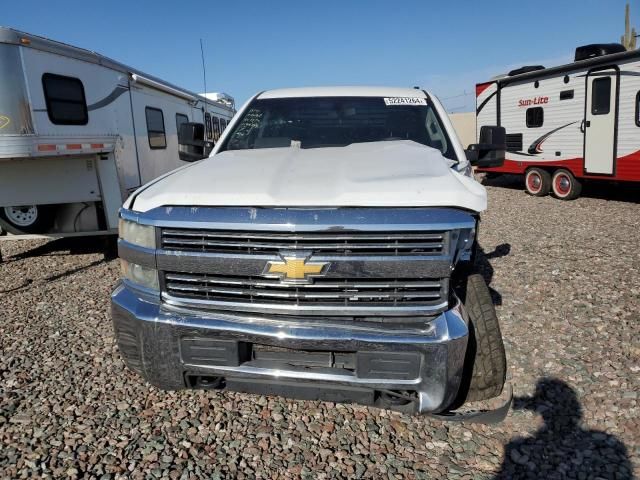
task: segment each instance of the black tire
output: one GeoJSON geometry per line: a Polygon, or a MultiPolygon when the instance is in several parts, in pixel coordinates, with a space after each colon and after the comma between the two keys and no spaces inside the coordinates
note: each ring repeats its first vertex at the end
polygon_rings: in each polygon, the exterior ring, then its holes
{"type": "Polygon", "coordinates": [[[47,233],[53,225],[55,218],[55,207],[50,205],[30,205],[21,207],[0,207],[0,224],[5,231],[14,234],[38,234],[47,233]],[[31,218],[25,217],[25,222],[29,222],[23,224],[17,223],[8,209],[23,210],[29,214],[31,218]]]}
{"type": "Polygon", "coordinates": [[[466,402],[485,400],[499,396],[503,389],[506,378],[506,356],[499,323],[491,295],[484,279],[480,274],[476,273],[468,276],[460,294],[466,311],[469,316],[469,337],[462,380],[455,406],[460,406],[466,402]]]}
{"type": "Polygon", "coordinates": [[[548,195],[551,189],[551,176],[548,171],[535,167],[534,167],[527,170],[525,176],[525,187],[528,193],[533,196],[542,197],[548,195]]]}
{"type": "Polygon", "coordinates": [[[578,198],[582,189],[582,185],[571,172],[565,169],[558,169],[553,173],[551,186],[555,197],[562,200],[572,200],[578,198]]]}

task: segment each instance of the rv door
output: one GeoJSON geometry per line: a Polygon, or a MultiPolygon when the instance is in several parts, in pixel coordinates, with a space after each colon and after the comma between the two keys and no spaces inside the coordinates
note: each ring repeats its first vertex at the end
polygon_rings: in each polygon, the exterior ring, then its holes
{"type": "Polygon", "coordinates": [[[25,79],[18,45],[0,44],[0,135],[26,135],[34,133],[30,107],[26,90],[25,79]]]}
{"type": "Polygon", "coordinates": [[[590,71],[586,78],[586,100],[585,116],[582,127],[584,132],[584,171],[588,174],[613,175],[616,153],[616,142],[617,96],[619,77],[619,71],[613,67],[601,70],[590,71]]]}

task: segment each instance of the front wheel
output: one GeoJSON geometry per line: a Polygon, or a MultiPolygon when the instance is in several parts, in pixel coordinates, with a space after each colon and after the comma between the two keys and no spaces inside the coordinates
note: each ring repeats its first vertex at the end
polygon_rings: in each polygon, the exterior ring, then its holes
{"type": "Polygon", "coordinates": [[[14,234],[33,234],[46,233],[53,224],[55,217],[55,211],[52,206],[40,205],[25,205],[23,206],[14,206],[0,207],[0,219],[2,222],[2,227],[8,232],[14,234]]]}
{"type": "Polygon", "coordinates": [[[468,276],[463,284],[459,294],[469,318],[469,337],[462,380],[455,404],[459,406],[466,402],[485,400],[497,397],[501,394],[506,378],[507,367],[505,351],[500,327],[489,289],[482,275],[476,273],[468,276]]]}
{"type": "Polygon", "coordinates": [[[559,169],[554,172],[552,179],[552,189],[554,194],[558,199],[565,200],[572,200],[576,198],[580,195],[582,187],[581,183],[578,181],[572,173],[565,169],[559,169]]]}

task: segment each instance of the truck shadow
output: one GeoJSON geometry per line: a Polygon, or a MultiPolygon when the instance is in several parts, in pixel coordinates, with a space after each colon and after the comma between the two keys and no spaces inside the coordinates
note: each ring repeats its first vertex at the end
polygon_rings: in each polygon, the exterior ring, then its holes
{"type": "MultiPolygon", "coordinates": [[[[640,203],[640,190],[637,183],[625,182],[590,182],[588,181],[583,183],[583,189],[581,193],[581,197],[632,203],[640,203]]],[[[504,174],[493,177],[485,175],[480,181],[484,186],[506,188],[525,192],[523,176],[517,175],[504,174]]]]}
{"type": "Polygon", "coordinates": [[[102,253],[105,258],[96,260],[88,264],[69,269],[59,273],[46,276],[39,279],[27,278],[21,284],[4,289],[0,289],[0,294],[6,294],[30,288],[45,283],[54,282],[99,265],[117,258],[117,249],[115,238],[109,237],[76,237],[74,238],[65,238],[53,240],[32,249],[2,259],[0,266],[40,256],[60,256],[84,254],[102,253]]]}
{"type": "Polygon", "coordinates": [[[70,269],[60,273],[48,276],[36,281],[28,277],[22,284],[6,289],[0,290],[0,294],[6,294],[25,289],[45,283],[54,282],[58,280],[97,266],[105,262],[107,260],[101,259],[102,260],[97,260],[89,264],[70,269]]]}
{"type": "Polygon", "coordinates": [[[483,277],[489,289],[492,299],[494,305],[498,306],[502,305],[502,295],[491,286],[494,274],[494,269],[489,260],[506,256],[511,252],[511,244],[506,243],[495,246],[494,250],[488,253],[479,245],[478,246],[476,254],[476,260],[475,264],[478,271],[483,277]]]}
{"type": "Polygon", "coordinates": [[[584,429],[581,424],[582,410],[575,391],[564,381],[553,378],[543,378],[538,381],[534,395],[530,397],[514,397],[514,410],[530,410],[541,414],[545,424],[532,437],[514,438],[505,446],[505,458],[496,479],[544,478],[604,478],[633,479],[632,469],[626,446],[614,436],[601,431],[584,429]]]}
{"type": "MultiPolygon", "coordinates": [[[[40,256],[61,256],[100,253],[104,254],[104,260],[107,261],[117,258],[117,249],[115,236],[97,236],[95,237],[76,237],[55,239],[33,248],[17,254],[4,258],[4,263],[10,263],[40,256]]],[[[0,242],[0,249],[2,245],[0,242]]]]}

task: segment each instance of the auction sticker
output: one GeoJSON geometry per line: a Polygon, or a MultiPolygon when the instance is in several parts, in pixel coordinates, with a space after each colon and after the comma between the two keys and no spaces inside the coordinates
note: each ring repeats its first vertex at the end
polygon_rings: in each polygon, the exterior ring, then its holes
{"type": "Polygon", "coordinates": [[[410,97],[385,97],[384,100],[386,106],[405,105],[427,105],[426,98],[410,97]]]}

